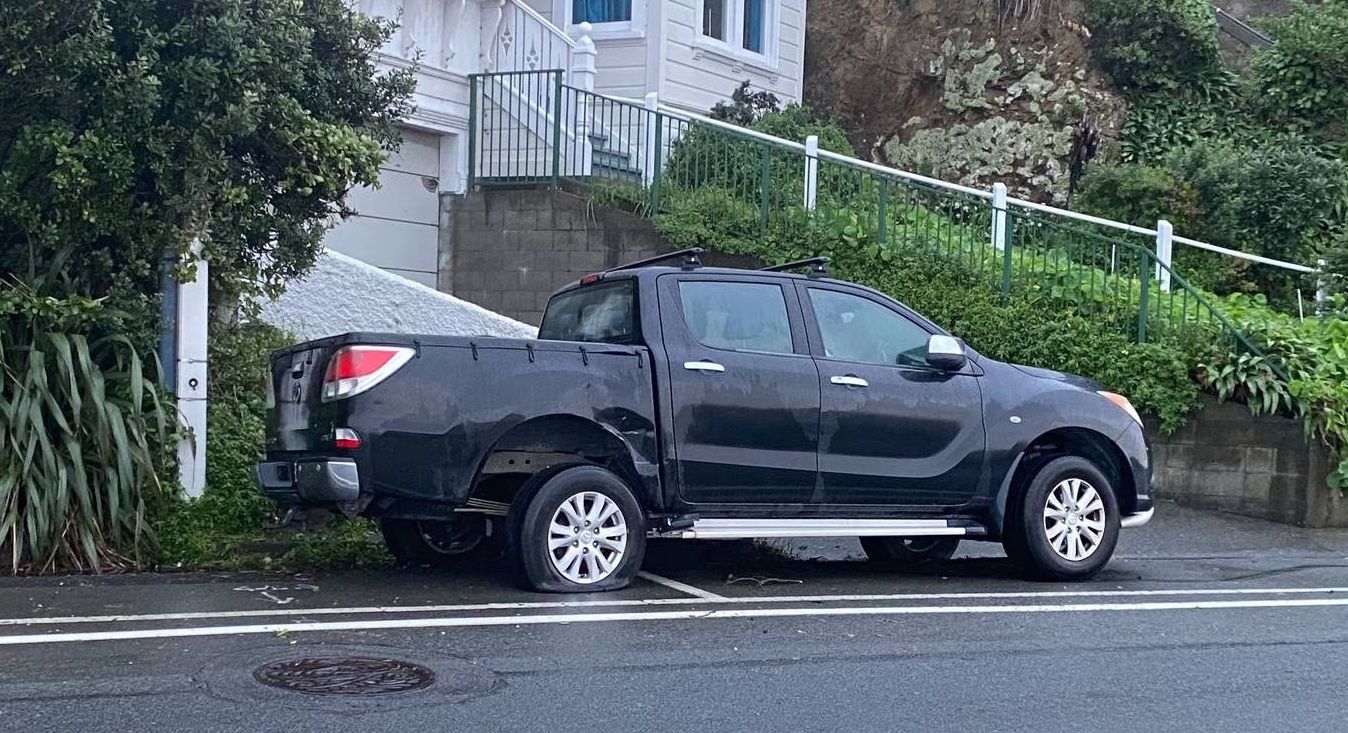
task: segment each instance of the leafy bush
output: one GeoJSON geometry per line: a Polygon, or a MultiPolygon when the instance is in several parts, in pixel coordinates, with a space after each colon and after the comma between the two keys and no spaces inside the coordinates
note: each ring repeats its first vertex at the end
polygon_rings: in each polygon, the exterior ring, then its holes
{"type": "Polygon", "coordinates": [[[115,335],[98,335],[98,321],[106,316],[97,302],[77,297],[62,299],[40,296],[27,285],[13,281],[0,286],[0,430],[0,548],[12,573],[39,573],[57,570],[92,570],[138,564],[151,550],[151,537],[146,527],[146,507],[157,504],[164,492],[158,478],[157,448],[167,443],[168,423],[155,386],[154,370],[147,368],[128,339],[115,335]]]}
{"type": "Polygon", "coordinates": [[[1096,58],[1122,90],[1172,90],[1187,86],[1202,88],[1207,81],[1222,75],[1215,17],[1208,0],[1093,0],[1086,5],[1085,22],[1094,39],[1096,58]]]}
{"type": "MultiPolygon", "coordinates": [[[[1310,263],[1330,246],[1331,230],[1325,214],[1343,200],[1344,164],[1322,156],[1315,147],[1285,138],[1252,148],[1224,141],[1198,143],[1172,150],[1157,167],[1123,163],[1094,166],[1084,178],[1077,207],[1087,212],[1153,228],[1158,218],[1169,218],[1177,233],[1200,237],[1215,244],[1295,263],[1310,263]]],[[[1192,282],[1219,293],[1262,292],[1272,301],[1289,308],[1295,304],[1295,288],[1314,286],[1282,270],[1245,263],[1176,246],[1177,269],[1192,282]]]]}
{"type": "Polygon", "coordinates": [[[1307,133],[1329,142],[1342,144],[1348,132],[1348,45],[1348,4],[1340,0],[1331,0],[1312,6],[1301,0],[1294,0],[1292,13],[1286,17],[1261,19],[1260,23],[1275,41],[1271,48],[1256,55],[1251,62],[1249,72],[1250,99],[1263,118],[1277,129],[1307,133]]]}

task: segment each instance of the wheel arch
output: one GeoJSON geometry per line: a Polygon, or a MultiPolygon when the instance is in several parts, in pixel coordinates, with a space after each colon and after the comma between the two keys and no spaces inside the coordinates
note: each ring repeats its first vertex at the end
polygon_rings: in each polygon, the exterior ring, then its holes
{"type": "Polygon", "coordinates": [[[550,414],[523,421],[504,431],[478,461],[469,493],[469,504],[503,510],[510,505],[517,493],[536,475],[561,465],[595,465],[611,471],[628,485],[644,509],[649,506],[654,472],[641,469],[648,464],[626,438],[609,425],[573,414],[550,414]]]}
{"type": "Polygon", "coordinates": [[[1010,503],[1023,491],[1040,465],[1047,460],[1062,456],[1076,456],[1090,461],[1108,478],[1118,501],[1120,512],[1125,515],[1133,511],[1137,500],[1137,490],[1132,464],[1118,444],[1103,433],[1085,427],[1065,426],[1046,431],[1027,443],[1017,456],[1002,481],[992,507],[990,528],[997,536],[1001,536],[1010,503]]]}

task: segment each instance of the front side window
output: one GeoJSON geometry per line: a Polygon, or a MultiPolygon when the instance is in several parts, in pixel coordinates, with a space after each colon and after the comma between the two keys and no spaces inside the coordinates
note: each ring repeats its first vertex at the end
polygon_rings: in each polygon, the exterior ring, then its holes
{"type": "Polygon", "coordinates": [[[826,357],[851,362],[884,365],[926,366],[926,350],[930,334],[908,318],[873,301],[855,295],[829,290],[809,288],[810,299],[822,340],[826,357]]]}
{"type": "Polygon", "coordinates": [[[685,281],[679,283],[679,292],[685,323],[695,338],[704,346],[726,350],[792,354],[794,349],[785,297],[781,287],[775,284],[685,281]]]}
{"type": "Polygon", "coordinates": [[[549,303],[539,329],[539,339],[548,340],[628,344],[636,342],[637,334],[634,281],[628,280],[615,283],[583,287],[557,295],[549,303]]]}
{"type": "Polygon", "coordinates": [[[620,22],[627,22],[632,20],[632,0],[572,0],[572,23],[589,22],[593,24],[620,22]]]}

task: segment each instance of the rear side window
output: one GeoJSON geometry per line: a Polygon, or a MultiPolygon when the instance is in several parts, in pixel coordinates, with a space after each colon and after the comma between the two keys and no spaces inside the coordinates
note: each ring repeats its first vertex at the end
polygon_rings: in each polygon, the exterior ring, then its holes
{"type": "Polygon", "coordinates": [[[545,340],[630,344],[637,341],[637,330],[635,314],[635,280],[583,287],[554,296],[549,303],[539,328],[539,338],[545,340]]]}
{"type": "Polygon", "coordinates": [[[679,292],[685,322],[696,339],[705,346],[718,349],[788,354],[794,351],[789,319],[783,288],[774,284],[684,281],[679,283],[679,292]]]}

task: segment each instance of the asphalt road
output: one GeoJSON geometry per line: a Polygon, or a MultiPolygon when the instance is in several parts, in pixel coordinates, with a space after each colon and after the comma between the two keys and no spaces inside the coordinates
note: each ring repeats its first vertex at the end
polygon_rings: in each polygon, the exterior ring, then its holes
{"type": "Polygon", "coordinates": [[[634,587],[611,595],[551,596],[526,593],[502,584],[494,567],[467,572],[396,571],[301,577],[195,575],[0,581],[0,722],[13,731],[628,731],[677,729],[731,731],[1170,731],[1341,730],[1348,726],[1341,670],[1348,668],[1348,533],[1304,530],[1165,507],[1151,526],[1125,533],[1116,561],[1095,581],[1076,585],[1029,583],[1014,577],[995,546],[972,545],[951,562],[924,574],[885,573],[860,562],[854,540],[784,545],[793,560],[763,556],[740,545],[710,544],[664,553],[634,587]],[[316,695],[264,686],[253,675],[258,667],[309,657],[394,659],[430,670],[435,680],[420,690],[361,695],[316,695]]]}

